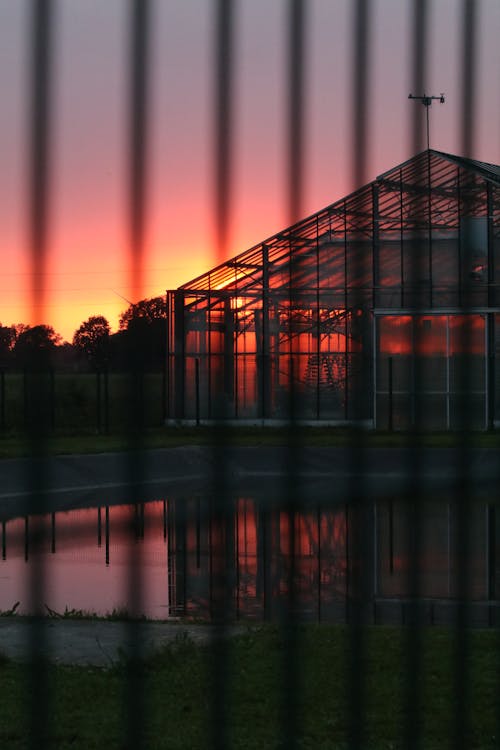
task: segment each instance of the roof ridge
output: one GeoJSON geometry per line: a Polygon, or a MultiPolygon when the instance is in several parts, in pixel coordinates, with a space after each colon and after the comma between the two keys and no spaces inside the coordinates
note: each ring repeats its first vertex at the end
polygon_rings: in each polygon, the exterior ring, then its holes
{"type": "Polygon", "coordinates": [[[378,183],[385,180],[398,171],[403,170],[410,165],[416,165],[421,161],[433,157],[475,172],[482,178],[488,181],[500,186],[500,166],[432,149],[427,149],[416,154],[356,188],[355,190],[288,226],[259,242],[234,255],[178,287],[179,290],[194,289],[197,282],[213,276],[218,272],[231,266],[235,268],[238,262],[258,251],[265,245],[271,245],[277,241],[281,241],[287,238],[292,239],[296,229],[302,227],[319,218],[326,212],[332,211],[343,205],[346,205],[365,194],[378,183]]]}
{"type": "Polygon", "coordinates": [[[471,157],[460,156],[436,150],[432,152],[462,166],[486,172],[491,173],[500,181],[500,166],[493,163],[471,158],[471,157]]]}

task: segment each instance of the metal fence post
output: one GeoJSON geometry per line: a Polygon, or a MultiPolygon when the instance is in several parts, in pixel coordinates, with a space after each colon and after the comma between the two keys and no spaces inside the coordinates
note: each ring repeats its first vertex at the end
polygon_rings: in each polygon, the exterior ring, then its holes
{"type": "Polygon", "coordinates": [[[388,361],[388,428],[389,432],[393,432],[393,358],[389,356],[388,361]]]}
{"type": "Polygon", "coordinates": [[[6,421],[5,417],[6,413],[5,400],[5,369],[1,367],[0,374],[0,430],[4,431],[6,427],[6,421]]]}
{"type": "Polygon", "coordinates": [[[196,358],[195,363],[195,391],[196,397],[195,395],[196,401],[196,425],[199,426],[200,424],[200,386],[199,363],[199,358],[196,358]]]}

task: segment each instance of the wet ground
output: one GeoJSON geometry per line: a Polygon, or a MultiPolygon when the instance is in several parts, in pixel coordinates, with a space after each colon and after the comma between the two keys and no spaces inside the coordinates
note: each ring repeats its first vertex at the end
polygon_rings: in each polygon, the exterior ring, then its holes
{"type": "MultiPolygon", "coordinates": [[[[146,658],[169,644],[187,638],[199,644],[209,643],[218,634],[214,626],[199,624],[145,622],[133,623],[102,620],[68,619],[44,619],[41,625],[29,619],[14,616],[0,618],[0,654],[19,662],[26,662],[32,660],[34,640],[43,655],[54,663],[78,665],[89,665],[111,668],[120,662],[123,658],[131,655],[139,645],[141,655],[146,658]]],[[[246,626],[233,626],[225,631],[228,636],[247,631],[246,626]]]]}

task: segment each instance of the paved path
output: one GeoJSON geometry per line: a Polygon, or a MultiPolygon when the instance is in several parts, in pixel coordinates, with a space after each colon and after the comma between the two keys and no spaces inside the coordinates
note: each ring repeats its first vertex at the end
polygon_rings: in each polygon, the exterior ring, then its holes
{"type": "Polygon", "coordinates": [[[490,449],[475,449],[468,454],[466,463],[452,448],[422,448],[417,467],[411,452],[399,447],[367,449],[363,457],[342,447],[303,447],[292,465],[287,448],[262,446],[252,447],[228,447],[216,455],[210,447],[189,446],[146,451],[135,466],[128,453],[58,456],[49,458],[45,465],[45,490],[38,498],[35,507],[29,481],[34,465],[27,459],[12,459],[0,461],[0,520],[25,515],[36,510],[41,512],[143,501],[167,497],[184,497],[209,493],[219,472],[224,472],[227,490],[237,494],[250,493],[256,496],[278,499],[291,487],[287,479],[292,472],[294,485],[304,501],[328,501],[347,498],[355,491],[362,491],[370,497],[405,494],[415,483],[414,474],[417,469],[421,492],[454,490],[461,475],[466,477],[474,491],[490,493],[500,485],[500,453],[490,449]]]}
{"type": "MultiPolygon", "coordinates": [[[[30,661],[32,644],[34,637],[38,646],[43,643],[43,655],[53,662],[62,664],[91,665],[102,667],[111,667],[117,664],[124,655],[130,655],[138,641],[143,657],[149,657],[167,644],[187,636],[197,644],[210,643],[216,634],[215,628],[211,625],[149,622],[132,623],[98,620],[43,619],[42,629],[27,618],[13,617],[1,617],[0,622],[0,653],[15,661],[22,662],[30,661]]],[[[233,626],[225,632],[231,635],[248,630],[243,626],[233,626]]]]}

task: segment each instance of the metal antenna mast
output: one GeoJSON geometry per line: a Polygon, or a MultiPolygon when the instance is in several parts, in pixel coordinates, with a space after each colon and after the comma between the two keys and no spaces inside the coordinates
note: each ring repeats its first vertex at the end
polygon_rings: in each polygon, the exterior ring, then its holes
{"type": "Polygon", "coordinates": [[[410,93],[407,98],[411,99],[418,100],[422,102],[426,109],[426,121],[427,143],[427,150],[431,149],[430,148],[429,121],[429,109],[432,104],[432,100],[438,100],[441,104],[445,104],[445,96],[443,92],[438,96],[428,96],[424,94],[423,96],[414,95],[410,93]]]}

